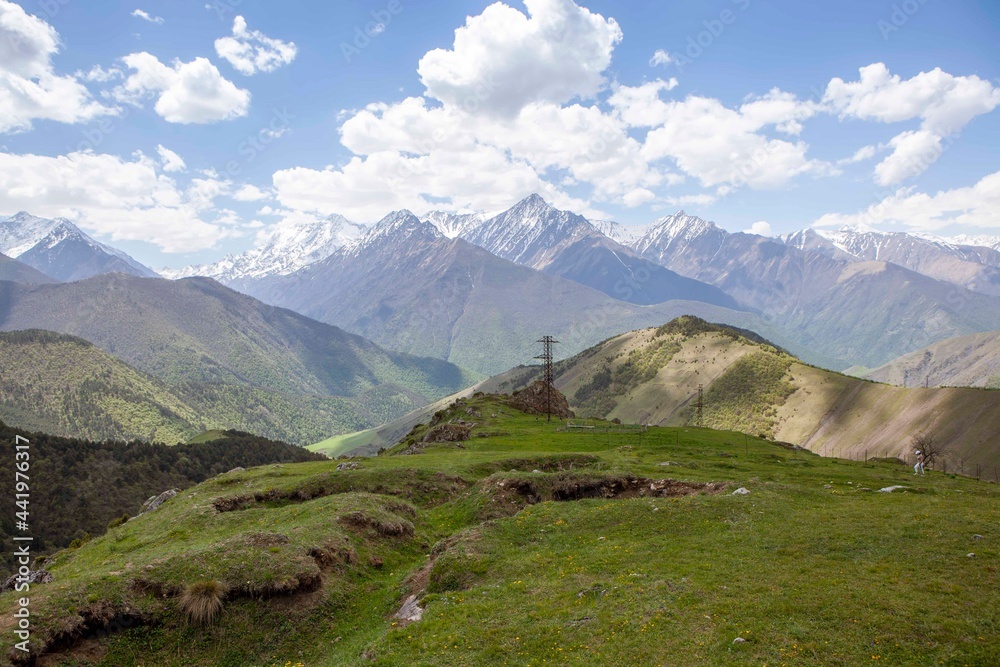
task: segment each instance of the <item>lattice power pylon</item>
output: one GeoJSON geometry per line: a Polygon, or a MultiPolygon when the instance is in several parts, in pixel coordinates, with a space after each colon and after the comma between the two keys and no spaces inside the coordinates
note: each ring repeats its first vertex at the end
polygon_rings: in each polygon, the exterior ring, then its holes
{"type": "Polygon", "coordinates": [[[535,342],[543,343],[543,353],[535,358],[543,361],[543,380],[545,384],[545,392],[547,420],[551,422],[551,416],[552,412],[551,405],[552,392],[554,387],[553,358],[553,345],[560,343],[550,335],[546,335],[541,339],[535,342]]]}

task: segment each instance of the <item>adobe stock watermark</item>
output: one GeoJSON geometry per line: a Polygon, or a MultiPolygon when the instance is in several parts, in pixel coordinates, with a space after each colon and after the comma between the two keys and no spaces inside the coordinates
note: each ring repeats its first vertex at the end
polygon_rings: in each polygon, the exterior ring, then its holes
{"type": "Polygon", "coordinates": [[[219,20],[226,20],[229,14],[235,14],[237,8],[242,4],[243,0],[213,0],[205,5],[206,9],[215,12],[219,20]]]}
{"type": "Polygon", "coordinates": [[[918,13],[923,6],[927,4],[928,0],[904,0],[903,2],[892,5],[890,14],[888,20],[884,19],[880,19],[876,24],[885,42],[889,40],[892,33],[900,31],[910,20],[914,16],[918,13]]]}
{"type": "Polygon", "coordinates": [[[240,175],[245,167],[251,163],[273,143],[291,129],[291,122],[295,117],[285,107],[272,110],[271,120],[256,132],[247,136],[236,148],[237,153],[243,159],[227,161],[223,171],[232,178],[240,175]]]}
{"type": "Polygon", "coordinates": [[[39,8],[50,19],[55,17],[60,12],[62,8],[70,4],[74,0],[39,0],[37,4],[39,8]]]}
{"type": "Polygon", "coordinates": [[[104,117],[92,127],[81,130],[82,141],[78,142],[75,147],[67,146],[66,153],[79,152],[96,152],[106,139],[118,129],[120,123],[128,118],[132,113],[130,105],[122,105],[120,115],[109,117],[104,117]]]}
{"type": "Polygon", "coordinates": [[[704,29],[696,34],[688,36],[686,46],[682,52],[668,52],[668,60],[666,64],[673,64],[679,72],[683,72],[685,67],[693,64],[722,37],[728,27],[736,23],[741,13],[746,12],[750,7],[753,0],[730,0],[736,9],[727,8],[721,11],[716,18],[702,21],[704,29]]]}
{"type": "Polygon", "coordinates": [[[365,49],[370,46],[373,40],[383,34],[396,17],[403,12],[404,8],[401,0],[390,0],[384,9],[370,11],[372,21],[356,26],[351,41],[342,41],[339,46],[342,54],[348,64],[365,49]]]}

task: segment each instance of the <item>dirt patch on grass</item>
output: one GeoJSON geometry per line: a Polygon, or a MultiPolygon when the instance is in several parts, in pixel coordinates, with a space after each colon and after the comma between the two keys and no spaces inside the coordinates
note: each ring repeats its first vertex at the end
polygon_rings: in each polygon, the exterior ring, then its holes
{"type": "Polygon", "coordinates": [[[595,468],[601,465],[601,459],[595,456],[587,455],[565,455],[561,456],[550,456],[504,459],[499,461],[477,465],[472,469],[476,474],[487,475],[507,471],[517,471],[530,472],[537,470],[547,473],[567,471],[584,468],[595,468]]]}
{"type": "Polygon", "coordinates": [[[346,527],[358,530],[370,530],[382,537],[393,538],[412,538],[414,534],[414,527],[412,523],[404,519],[396,517],[381,516],[364,510],[357,510],[338,517],[338,521],[346,527]]]}
{"type": "Polygon", "coordinates": [[[563,502],[597,498],[676,497],[700,494],[715,494],[724,490],[728,485],[724,483],[703,483],[664,479],[657,480],[630,475],[594,474],[570,472],[553,474],[511,475],[496,474],[483,481],[482,490],[491,509],[501,510],[501,515],[512,515],[526,505],[549,501],[563,502]]]}
{"type": "Polygon", "coordinates": [[[354,548],[345,538],[345,542],[340,544],[328,543],[322,546],[313,548],[308,551],[309,556],[313,558],[321,569],[328,569],[336,567],[340,565],[351,565],[358,562],[358,557],[354,548]]]}
{"type": "Polygon", "coordinates": [[[99,647],[99,639],[113,634],[149,624],[152,620],[141,612],[128,606],[118,607],[107,601],[98,601],[82,608],[77,613],[63,617],[46,637],[37,632],[32,636],[31,651],[27,653],[10,649],[6,655],[13,665],[34,666],[61,664],[67,657],[86,658],[77,651],[94,654],[104,651],[99,647]]]}
{"type": "MultiPolygon", "coordinates": [[[[390,473],[363,470],[339,471],[316,476],[291,489],[273,489],[247,494],[216,498],[211,504],[217,512],[242,511],[261,504],[281,505],[291,503],[301,503],[332,495],[362,492],[401,497],[423,507],[431,507],[447,502],[469,487],[471,483],[462,478],[442,473],[410,469],[400,469],[390,473]]],[[[413,509],[399,503],[400,511],[413,515],[413,509]]]]}

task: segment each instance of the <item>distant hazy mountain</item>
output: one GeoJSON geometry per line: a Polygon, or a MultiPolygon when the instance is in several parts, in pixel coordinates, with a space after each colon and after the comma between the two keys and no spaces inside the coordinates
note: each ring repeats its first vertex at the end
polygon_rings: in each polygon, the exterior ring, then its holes
{"type": "Polygon", "coordinates": [[[0,281],[7,281],[31,284],[43,284],[55,282],[55,280],[35,269],[25,264],[4,255],[0,253],[0,281]]]}
{"type": "Polygon", "coordinates": [[[72,281],[114,272],[138,276],[151,277],[157,274],[123,252],[94,240],[66,219],[44,219],[23,212],[0,220],[0,252],[34,268],[50,277],[60,281],[72,281]]]}
{"type": "MultiPolygon", "coordinates": [[[[196,278],[172,281],[114,274],[71,283],[36,287],[0,282],[0,330],[42,329],[80,336],[134,367],[171,385],[204,415],[225,405],[231,416],[246,412],[248,418],[271,415],[287,430],[281,437],[298,443],[350,430],[360,423],[376,425],[470,384],[473,379],[448,362],[389,352],[360,337],[241,295],[209,279],[196,278]]],[[[265,434],[276,437],[280,434],[272,429],[265,434]]]]}
{"type": "Polygon", "coordinates": [[[782,237],[785,242],[797,248],[819,252],[838,259],[849,258],[890,262],[936,279],[959,285],[984,294],[1000,295],[1000,252],[987,247],[953,244],[942,240],[916,236],[901,232],[887,233],[864,227],[844,227],[837,230],[807,230],[782,237]]]}
{"type": "Polygon", "coordinates": [[[279,275],[286,275],[327,257],[339,248],[352,243],[368,229],[337,214],[322,220],[307,220],[279,227],[272,232],[260,246],[238,255],[231,255],[213,264],[188,267],[179,270],[163,269],[159,274],[172,279],[196,276],[210,277],[231,286],[238,288],[251,282],[279,275]]]}
{"type": "Polygon", "coordinates": [[[488,219],[471,219],[455,227],[456,235],[504,259],[553,275],[560,276],[602,292],[616,299],[638,304],[649,305],[680,299],[709,303],[735,309],[741,308],[736,301],[713,286],[683,277],[639,256],[633,251],[608,237],[586,219],[578,215],[551,207],[539,195],[531,195],[503,213],[488,219]]]}
{"type": "MultiPolygon", "coordinates": [[[[537,353],[534,341],[544,334],[554,334],[562,343],[559,354],[571,354],[624,329],[661,323],[687,312],[730,323],[763,327],[786,344],[795,344],[754,315],[693,301],[673,301],[645,307],[620,301],[578,283],[510,262],[459,238],[447,239],[436,227],[403,210],[386,217],[356,243],[296,273],[255,286],[252,293],[264,300],[358,333],[388,348],[444,359],[486,375],[526,361],[537,353]]],[[[814,355],[811,359],[821,364],[827,360],[814,355]]]]}
{"type": "Polygon", "coordinates": [[[871,380],[910,387],[962,386],[1000,388],[1000,332],[994,331],[945,340],[898,358],[871,372],[868,376],[871,380]]]}
{"type": "Polygon", "coordinates": [[[946,242],[957,245],[977,247],[984,247],[1000,251],[1000,235],[959,235],[952,237],[948,237],[941,239],[946,242]]]}
{"type": "Polygon", "coordinates": [[[742,303],[760,309],[771,323],[806,347],[845,361],[844,368],[858,363],[874,368],[907,352],[956,335],[1000,329],[1000,299],[979,294],[884,261],[868,261],[818,251],[813,248],[750,234],[731,234],[709,222],[680,213],[660,219],[634,247],[644,256],[681,274],[716,285],[742,303]]]}

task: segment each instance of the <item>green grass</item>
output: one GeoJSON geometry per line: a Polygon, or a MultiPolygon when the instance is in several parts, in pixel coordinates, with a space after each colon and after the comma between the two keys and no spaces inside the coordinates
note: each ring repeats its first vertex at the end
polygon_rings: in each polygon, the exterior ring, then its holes
{"type": "MultiPolygon", "coordinates": [[[[147,623],[103,638],[94,664],[113,667],[213,665],[399,666],[528,665],[995,665],[1000,633],[1000,487],[934,472],[919,478],[899,463],[832,460],[736,433],[692,428],[561,430],[562,424],[517,413],[490,396],[463,403],[441,417],[477,422],[468,443],[427,445],[420,454],[357,459],[358,469],[338,470],[335,461],[258,468],[221,476],[186,491],[163,507],[55,559],[49,567],[56,581],[31,589],[39,643],[69,617],[103,602],[142,615],[147,623]],[[598,498],[531,504],[512,490],[517,483],[545,491],[594,480],[618,480],[629,477],[727,483],[723,492],[670,498],[598,498]],[[217,580],[231,589],[218,620],[203,627],[186,622],[175,591],[202,580],[217,580]],[[422,591],[423,620],[405,626],[391,618],[407,595],[422,591]],[[322,570],[321,588],[261,598],[260,592],[286,589],[322,570]],[[219,513],[213,504],[220,497],[243,508],[219,513]],[[904,485],[905,492],[877,493],[889,485],[904,485]],[[316,548],[326,549],[321,560],[308,555],[316,548]],[[731,495],[741,485],[749,496],[731,495]]],[[[0,595],[0,632],[9,633],[13,595],[0,595]]]]}
{"type": "Polygon", "coordinates": [[[335,436],[306,447],[307,449],[314,452],[321,453],[331,458],[335,458],[340,455],[344,454],[366,445],[373,441],[377,434],[375,429],[371,429],[363,431],[335,436]]]}
{"type": "Polygon", "coordinates": [[[210,430],[199,434],[188,441],[188,444],[202,444],[222,439],[226,437],[225,431],[220,430],[210,430]]]}

